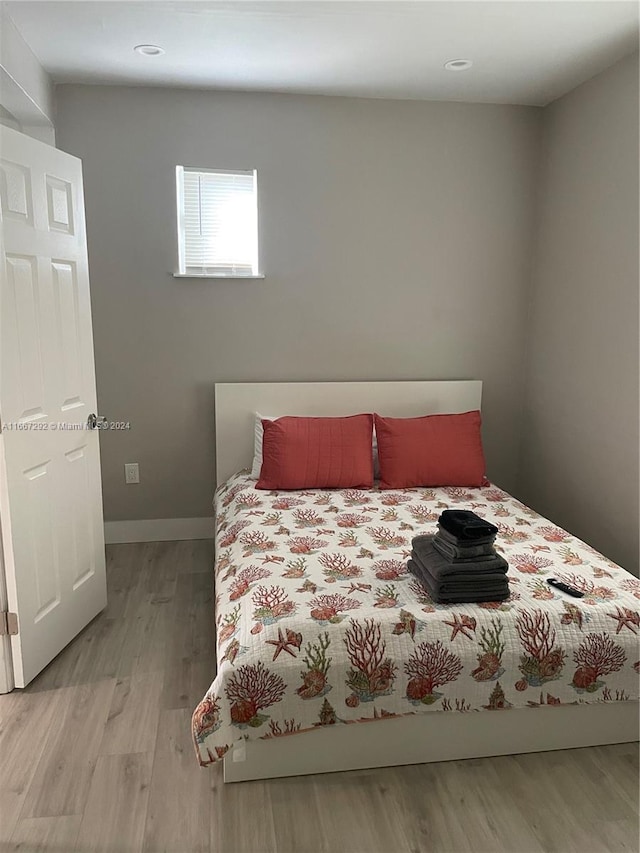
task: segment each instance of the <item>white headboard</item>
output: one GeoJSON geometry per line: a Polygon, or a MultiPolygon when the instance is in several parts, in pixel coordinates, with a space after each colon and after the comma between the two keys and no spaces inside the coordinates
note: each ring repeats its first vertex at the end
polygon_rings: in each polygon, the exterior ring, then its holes
{"type": "Polygon", "coordinates": [[[478,380],[458,381],[390,381],[366,382],[265,383],[227,383],[215,385],[216,463],[216,481],[218,486],[240,469],[251,467],[253,456],[255,411],[267,416],[343,416],[365,412],[373,412],[392,417],[411,417],[429,414],[464,412],[481,408],[482,382],[478,380]]]}

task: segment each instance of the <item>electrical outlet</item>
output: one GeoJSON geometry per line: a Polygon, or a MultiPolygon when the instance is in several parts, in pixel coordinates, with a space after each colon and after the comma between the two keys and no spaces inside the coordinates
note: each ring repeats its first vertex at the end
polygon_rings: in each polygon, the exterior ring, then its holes
{"type": "Polygon", "coordinates": [[[124,467],[125,469],[125,480],[126,484],[140,484],[139,467],[139,463],[125,463],[124,467]]]}

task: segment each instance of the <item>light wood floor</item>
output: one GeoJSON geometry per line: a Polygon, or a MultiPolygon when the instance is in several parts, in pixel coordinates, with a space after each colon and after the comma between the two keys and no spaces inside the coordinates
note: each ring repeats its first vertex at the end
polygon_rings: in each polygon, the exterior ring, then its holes
{"type": "Polygon", "coordinates": [[[638,753],[634,745],[626,745],[259,782],[223,786],[220,767],[201,769],[196,763],[190,739],[190,715],[213,678],[212,543],[200,541],[109,546],[108,551],[109,607],[25,690],[0,697],[0,850],[57,853],[126,853],[170,851],[174,853],[321,853],[485,853],[638,851],[638,753]]]}

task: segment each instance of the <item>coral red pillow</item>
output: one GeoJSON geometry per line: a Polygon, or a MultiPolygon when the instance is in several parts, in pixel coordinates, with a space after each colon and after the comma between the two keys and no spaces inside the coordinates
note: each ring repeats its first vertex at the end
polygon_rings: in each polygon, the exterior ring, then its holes
{"type": "Polygon", "coordinates": [[[488,484],[485,475],[485,462],[481,437],[481,418],[479,410],[461,414],[446,414],[412,418],[386,418],[375,414],[375,421],[380,469],[380,489],[394,489],[421,486],[459,486],[476,487],[488,484]]]}
{"type": "Polygon", "coordinates": [[[370,413],[346,417],[318,418],[294,417],[282,417],[272,421],[263,419],[263,460],[259,479],[255,487],[260,489],[351,488],[371,488],[373,483],[372,441],[373,417],[370,413]]]}

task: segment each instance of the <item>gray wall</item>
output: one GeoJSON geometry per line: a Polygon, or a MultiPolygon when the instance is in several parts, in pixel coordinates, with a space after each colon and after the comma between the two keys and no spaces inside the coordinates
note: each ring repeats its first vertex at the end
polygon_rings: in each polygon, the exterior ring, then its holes
{"type": "Polygon", "coordinates": [[[538,235],[531,300],[527,390],[523,433],[519,497],[638,574],[638,384],[638,58],[635,54],[544,109],[538,235]]]}
{"type": "Polygon", "coordinates": [[[536,173],[541,112],[538,108],[102,87],[59,86],[57,128],[59,147],[83,158],[99,404],[109,419],[131,420],[131,431],[101,435],[106,520],[204,516],[209,513],[213,487],[213,382],[220,381],[466,378],[484,379],[485,442],[490,477],[513,491],[519,446],[526,305],[530,273],[536,173]],[[259,169],[261,256],[265,281],[202,281],[171,278],[176,265],[174,165],[259,169]],[[139,461],[142,484],[125,486],[123,463],[139,461]]]}

